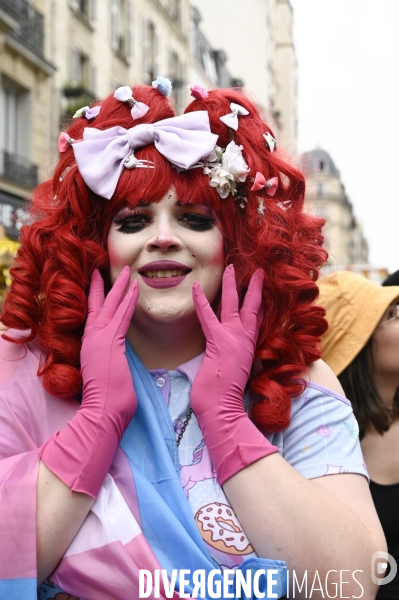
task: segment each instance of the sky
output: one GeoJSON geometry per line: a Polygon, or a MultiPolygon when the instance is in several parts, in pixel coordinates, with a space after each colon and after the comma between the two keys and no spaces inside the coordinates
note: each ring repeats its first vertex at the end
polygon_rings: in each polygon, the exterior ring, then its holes
{"type": "Polygon", "coordinates": [[[377,268],[387,268],[390,273],[399,269],[399,0],[290,0],[294,11],[294,40],[298,62],[298,151],[305,152],[319,146],[329,153],[339,171],[348,196],[353,205],[356,218],[364,226],[364,233],[369,243],[369,263],[377,268]]]}

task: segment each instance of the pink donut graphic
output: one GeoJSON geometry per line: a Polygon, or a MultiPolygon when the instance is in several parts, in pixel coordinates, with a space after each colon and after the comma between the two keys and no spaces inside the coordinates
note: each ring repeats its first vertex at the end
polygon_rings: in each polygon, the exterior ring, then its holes
{"type": "Polygon", "coordinates": [[[209,545],[218,550],[230,554],[243,555],[253,553],[254,550],[239,523],[231,507],[225,504],[214,502],[201,507],[196,513],[195,518],[200,531],[203,538],[209,545]]]}

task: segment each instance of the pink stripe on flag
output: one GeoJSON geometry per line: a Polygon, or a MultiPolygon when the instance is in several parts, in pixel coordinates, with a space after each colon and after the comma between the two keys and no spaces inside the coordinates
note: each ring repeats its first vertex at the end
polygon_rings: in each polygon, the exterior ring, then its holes
{"type": "Polygon", "coordinates": [[[132,513],[141,529],[142,529],[141,517],[132,470],[128,459],[123,449],[118,446],[111,465],[109,472],[117,486],[130,510],[132,513]]]}
{"type": "Polygon", "coordinates": [[[0,579],[36,578],[36,486],[39,458],[36,450],[23,454],[21,454],[1,460],[0,467],[0,579]]]}
{"type": "MultiPolygon", "coordinates": [[[[81,553],[64,557],[51,578],[60,588],[75,596],[90,600],[122,600],[139,598],[139,569],[146,569],[152,572],[156,569],[162,569],[144,536],[140,534],[125,546],[120,542],[116,542],[81,553]]],[[[161,586],[160,600],[167,600],[162,593],[162,586],[161,586]]],[[[175,591],[173,600],[178,600],[179,596],[175,591]]],[[[150,600],[154,598],[151,594],[150,600]]]]}

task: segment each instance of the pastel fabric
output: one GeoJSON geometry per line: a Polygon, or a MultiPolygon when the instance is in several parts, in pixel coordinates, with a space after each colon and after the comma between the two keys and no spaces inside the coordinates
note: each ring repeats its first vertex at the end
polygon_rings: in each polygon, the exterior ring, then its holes
{"type": "MultiPolygon", "coordinates": [[[[51,581],[37,587],[36,574],[36,483],[39,460],[37,450],[47,438],[64,426],[79,407],[76,399],[64,400],[53,397],[43,389],[37,374],[41,352],[33,342],[24,348],[0,339],[0,537],[0,597],[15,600],[55,599],[61,593],[87,600],[122,600],[139,597],[139,569],[166,569],[170,580],[173,569],[187,569],[191,573],[202,568],[207,574],[218,565],[212,558],[194,520],[179,478],[180,467],[173,426],[166,404],[154,379],[140,362],[131,348],[127,345],[127,355],[138,397],[138,409],[125,434],[97,499],[81,528],[51,577],[51,581]]],[[[278,583],[272,587],[280,598],[286,591],[286,567],[284,562],[251,557],[238,567],[242,572],[250,571],[252,577],[258,569],[276,569],[278,583]]],[[[267,592],[267,578],[260,577],[260,590],[267,592]]],[[[161,598],[167,597],[161,588],[161,598]]],[[[194,588],[192,582],[186,591],[194,588]]]]}
{"type": "MultiPolygon", "coordinates": [[[[358,438],[358,426],[349,401],[344,397],[309,382],[303,394],[292,401],[291,420],[289,427],[281,433],[272,433],[265,435],[271,443],[279,448],[280,454],[305,477],[309,479],[337,473],[356,473],[368,477],[358,438]]],[[[256,555],[222,489],[218,484],[211,460],[196,418],[192,415],[179,445],[180,481],[192,513],[211,556],[221,568],[235,569],[247,559],[256,555]]],[[[190,390],[204,355],[203,354],[171,371],[160,369],[150,372],[158,386],[170,413],[176,436],[180,433],[188,411],[190,390]]],[[[245,400],[247,409],[251,401],[247,394],[245,400]]]]}

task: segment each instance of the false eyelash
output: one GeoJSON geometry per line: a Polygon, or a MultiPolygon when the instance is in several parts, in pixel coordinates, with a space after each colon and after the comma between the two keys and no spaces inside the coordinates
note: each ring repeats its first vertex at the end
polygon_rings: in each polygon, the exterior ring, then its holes
{"type": "Polygon", "coordinates": [[[216,223],[216,219],[213,217],[209,217],[204,215],[200,215],[193,213],[185,213],[179,218],[184,222],[186,227],[193,229],[195,231],[204,231],[209,230],[214,227],[216,223]]]}
{"type": "Polygon", "coordinates": [[[135,216],[147,216],[146,213],[139,211],[135,211],[133,212],[123,213],[118,217],[113,219],[116,224],[122,224],[126,219],[131,218],[135,216]]]}

